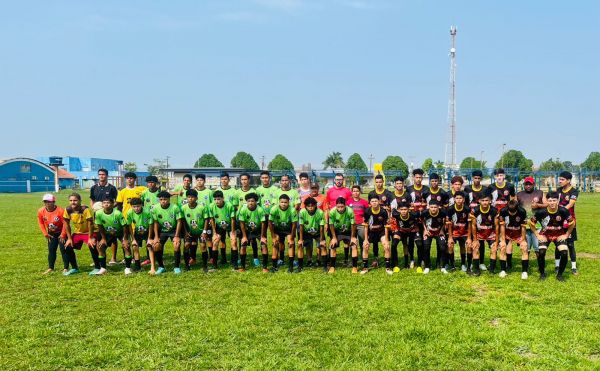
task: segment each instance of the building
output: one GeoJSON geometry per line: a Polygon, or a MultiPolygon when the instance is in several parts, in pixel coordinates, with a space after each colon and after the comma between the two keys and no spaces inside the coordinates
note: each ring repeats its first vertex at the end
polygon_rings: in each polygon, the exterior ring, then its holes
{"type": "MultiPolygon", "coordinates": [[[[79,188],[89,188],[98,181],[97,173],[99,169],[103,168],[108,171],[109,182],[118,187],[122,186],[123,164],[122,160],[81,157],[67,156],[62,158],[62,163],[61,168],[75,176],[79,188]]],[[[39,157],[38,160],[46,164],[50,164],[54,156],[47,156],[43,157],[39,157]]]]}
{"type": "MultiPolygon", "coordinates": [[[[11,158],[13,159],[0,160],[0,192],[5,193],[47,192],[55,191],[55,173],[54,169],[44,163],[34,159],[26,158],[11,158]]],[[[63,169],[59,169],[59,180],[58,184],[61,189],[73,188],[76,183],[76,176],[63,169]]]]}

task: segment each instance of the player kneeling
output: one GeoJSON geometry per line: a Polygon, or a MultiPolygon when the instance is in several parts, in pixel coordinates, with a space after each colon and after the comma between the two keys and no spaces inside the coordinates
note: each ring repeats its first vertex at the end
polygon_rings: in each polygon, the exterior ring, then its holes
{"type": "MultiPolygon", "coordinates": [[[[529,261],[528,248],[526,237],[526,232],[527,220],[526,211],[520,207],[517,200],[512,200],[508,202],[508,207],[503,209],[500,214],[500,240],[506,242],[506,248],[507,264],[506,269],[511,272],[512,266],[512,256],[513,242],[519,245],[521,251],[522,267],[522,271],[521,278],[525,281],[528,277],[528,265],[529,261]]],[[[506,277],[505,270],[501,268],[500,277],[506,277]]]]}
{"type": "Polygon", "coordinates": [[[154,221],[154,234],[155,238],[152,250],[150,253],[151,263],[151,269],[149,273],[158,275],[165,272],[163,257],[165,244],[170,239],[173,243],[175,259],[174,260],[174,274],[181,274],[180,263],[181,259],[180,242],[180,237],[182,230],[182,216],[179,207],[175,204],[170,203],[171,194],[167,191],[162,191],[158,194],[159,204],[152,209],[152,217],[154,221]],[[155,260],[159,268],[155,271],[155,260]]]}
{"type": "Polygon", "coordinates": [[[284,249],[286,239],[288,244],[288,273],[293,273],[293,268],[295,252],[295,239],[298,216],[294,207],[290,206],[290,197],[286,194],[279,195],[279,205],[273,207],[270,212],[269,221],[269,228],[271,235],[273,245],[272,250],[272,258],[273,266],[271,272],[277,272],[277,262],[280,249],[284,249]]]}
{"type": "MultiPolygon", "coordinates": [[[[150,250],[148,245],[152,243],[153,221],[151,213],[143,208],[143,201],[139,198],[132,198],[129,202],[131,208],[129,209],[125,218],[128,226],[129,232],[132,237],[131,242],[134,258],[134,265],[136,272],[141,270],[140,254],[139,251],[145,240],[146,244],[146,248],[150,250]]],[[[125,268],[125,274],[131,274],[132,272],[130,268],[125,268]]]]}
{"type": "Polygon", "coordinates": [[[114,208],[114,199],[109,198],[102,201],[102,210],[96,211],[94,222],[98,227],[101,238],[97,245],[99,257],[100,268],[96,275],[103,275],[107,273],[106,266],[106,248],[120,241],[125,251],[126,265],[126,269],[125,273],[127,274],[127,269],[131,267],[131,252],[129,244],[129,231],[126,227],[126,222],[121,212],[114,208]]]}
{"type": "Polygon", "coordinates": [[[258,205],[258,195],[252,191],[244,196],[246,204],[242,206],[238,212],[238,220],[240,224],[241,234],[242,234],[240,252],[241,265],[240,272],[244,272],[246,267],[247,247],[256,243],[256,240],[260,240],[262,259],[262,266],[264,274],[268,272],[268,256],[266,226],[266,214],[263,208],[258,205]]]}
{"type": "Polygon", "coordinates": [[[534,214],[530,220],[530,228],[539,240],[539,248],[538,263],[540,274],[540,280],[546,279],[545,268],[545,257],[549,244],[553,242],[556,248],[559,252],[560,258],[558,270],[556,278],[560,281],[564,281],[563,274],[568,261],[568,238],[571,234],[575,226],[575,221],[567,209],[558,205],[559,200],[559,196],[557,192],[549,192],[546,196],[548,204],[547,208],[539,210],[534,214]],[[536,228],[536,222],[540,222],[542,229],[538,232],[536,228]]]}
{"type": "Polygon", "coordinates": [[[183,217],[185,233],[184,244],[184,259],[186,270],[190,270],[190,266],[193,259],[193,252],[197,251],[198,243],[201,242],[201,248],[203,271],[208,273],[208,253],[206,243],[208,236],[207,232],[209,224],[208,206],[198,204],[198,193],[195,189],[191,189],[186,192],[187,198],[187,203],[181,207],[181,212],[183,217]]]}
{"type": "MultiPolygon", "coordinates": [[[[312,253],[313,246],[316,241],[319,252],[325,250],[326,243],[324,230],[325,220],[324,212],[317,207],[318,203],[316,199],[310,196],[304,201],[304,207],[299,214],[299,240],[298,242],[299,250],[305,248],[312,253]]],[[[311,259],[310,254],[308,259],[311,259]]],[[[301,270],[299,266],[299,271],[301,270]]]]}

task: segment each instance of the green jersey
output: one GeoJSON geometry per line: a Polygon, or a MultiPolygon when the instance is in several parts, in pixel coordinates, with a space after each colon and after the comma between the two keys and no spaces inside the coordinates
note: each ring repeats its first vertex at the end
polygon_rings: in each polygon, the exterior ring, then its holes
{"type": "Polygon", "coordinates": [[[300,197],[298,192],[296,189],[292,189],[285,191],[281,189],[279,189],[279,191],[277,195],[277,203],[279,199],[279,198],[282,194],[286,194],[289,198],[290,202],[289,201],[290,206],[295,208],[297,205],[301,203],[300,197]]]}
{"type": "Polygon", "coordinates": [[[206,188],[202,190],[195,189],[198,193],[198,201],[197,199],[198,204],[202,206],[207,207],[213,202],[212,191],[212,190],[206,188]]]}
{"type": "Polygon", "coordinates": [[[286,210],[282,210],[279,206],[273,207],[270,212],[269,221],[273,223],[274,228],[276,232],[291,233],[292,225],[298,221],[298,215],[295,209],[290,205],[286,210]]]}
{"type": "Polygon", "coordinates": [[[218,207],[216,203],[212,203],[209,208],[209,213],[210,217],[214,219],[215,228],[222,230],[231,231],[231,221],[236,215],[235,209],[231,203],[225,201],[223,207],[218,207]]]}
{"type": "Polygon", "coordinates": [[[166,209],[159,205],[153,208],[152,213],[152,217],[155,222],[159,224],[159,232],[164,233],[168,233],[175,232],[177,225],[177,221],[182,218],[181,211],[179,207],[174,204],[170,204],[166,209]]]}
{"type": "MultiPolygon", "coordinates": [[[[237,208],[239,204],[238,193],[238,192],[235,188],[231,187],[227,189],[219,188],[216,190],[220,190],[223,194],[225,202],[226,202],[230,203],[233,207],[237,208]]],[[[214,192],[213,194],[213,199],[214,197],[214,192]]]]}
{"type": "Polygon", "coordinates": [[[186,224],[186,229],[191,235],[196,236],[201,235],[204,229],[205,221],[209,216],[208,207],[203,206],[198,204],[192,209],[188,203],[181,208],[181,212],[185,220],[186,224]]]}
{"type": "Polygon", "coordinates": [[[342,234],[346,235],[350,235],[352,227],[355,223],[355,218],[354,213],[352,208],[346,207],[344,212],[341,213],[335,208],[329,211],[329,225],[333,225],[336,232],[342,234]]]}
{"type": "Polygon", "coordinates": [[[320,236],[320,227],[325,225],[325,220],[323,211],[317,208],[312,216],[305,207],[300,211],[299,216],[299,223],[303,228],[305,236],[307,234],[314,236],[320,236]]]}
{"type": "Polygon", "coordinates": [[[279,188],[272,185],[268,187],[260,186],[256,188],[256,193],[258,194],[260,201],[259,199],[260,204],[263,208],[267,214],[271,211],[271,207],[278,204],[278,198],[279,188]]]}
{"type": "Polygon", "coordinates": [[[238,212],[237,219],[245,224],[246,230],[249,235],[254,236],[259,236],[261,233],[262,223],[266,221],[266,214],[264,210],[261,206],[257,205],[255,209],[251,210],[244,204],[238,212]]]}
{"type": "Polygon", "coordinates": [[[184,205],[187,204],[187,190],[192,189],[191,186],[189,189],[185,189],[182,185],[178,185],[173,189],[173,193],[177,193],[177,204],[180,208],[184,205]]]}
{"type": "Polygon", "coordinates": [[[250,193],[256,193],[256,190],[253,188],[249,188],[247,191],[243,191],[241,188],[237,190],[238,207],[240,208],[246,204],[245,196],[250,193]]]}
{"type": "Polygon", "coordinates": [[[123,228],[126,224],[125,219],[120,211],[116,209],[113,209],[112,213],[108,214],[103,210],[96,211],[94,219],[94,223],[99,226],[103,227],[106,233],[112,236],[121,236],[123,233],[123,228]]]}
{"type": "Polygon", "coordinates": [[[147,211],[143,209],[139,214],[135,212],[133,208],[127,211],[126,224],[133,226],[135,235],[147,235],[150,228],[153,223],[151,212],[147,211]]]}
{"type": "Polygon", "coordinates": [[[150,212],[155,205],[159,204],[158,193],[160,192],[160,188],[156,188],[158,189],[154,192],[153,192],[148,189],[144,190],[141,195],[141,199],[143,203],[143,207],[145,211],[150,212]]]}

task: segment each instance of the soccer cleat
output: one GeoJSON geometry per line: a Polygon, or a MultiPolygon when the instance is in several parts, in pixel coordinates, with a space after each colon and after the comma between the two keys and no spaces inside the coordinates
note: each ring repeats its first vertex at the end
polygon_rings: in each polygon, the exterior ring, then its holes
{"type": "Polygon", "coordinates": [[[441,273],[446,274],[448,274],[448,270],[444,267],[440,269],[441,273]]]}
{"type": "Polygon", "coordinates": [[[119,263],[115,260],[110,260],[108,263],[109,266],[113,266],[118,264],[119,263]]]}
{"type": "Polygon", "coordinates": [[[103,275],[107,274],[107,272],[106,268],[100,268],[96,274],[97,275],[103,275]]]}
{"type": "Polygon", "coordinates": [[[429,268],[425,268],[423,271],[423,274],[429,274],[430,273],[430,269],[429,268]]]}
{"type": "Polygon", "coordinates": [[[275,273],[279,270],[275,267],[273,267],[269,269],[270,273],[275,273]]]}
{"type": "Polygon", "coordinates": [[[572,268],[571,272],[572,272],[573,275],[578,275],[578,273],[577,268],[572,268]]]}
{"type": "Polygon", "coordinates": [[[396,273],[400,272],[400,268],[398,267],[394,267],[393,272],[396,273]]]}
{"type": "Polygon", "coordinates": [[[483,263],[479,265],[479,269],[482,271],[487,271],[487,266],[486,268],[485,263],[484,265],[483,263]]]}
{"type": "Polygon", "coordinates": [[[166,270],[164,267],[159,267],[156,271],[155,275],[159,275],[167,271],[166,270]]]}
{"type": "Polygon", "coordinates": [[[374,260],[371,265],[372,268],[375,269],[379,267],[378,262],[377,260],[374,260]]]}
{"type": "Polygon", "coordinates": [[[481,271],[479,270],[474,270],[476,271],[472,271],[471,275],[477,277],[479,277],[481,275],[481,271]]]}
{"type": "Polygon", "coordinates": [[[94,269],[87,274],[91,276],[93,275],[96,275],[99,271],[99,269],[94,269]]]}
{"type": "Polygon", "coordinates": [[[209,271],[208,267],[203,267],[203,273],[208,273],[209,271]]]}
{"type": "Polygon", "coordinates": [[[363,268],[360,272],[361,275],[367,274],[368,273],[368,269],[367,268],[363,268]]]}
{"type": "Polygon", "coordinates": [[[294,267],[298,267],[298,261],[296,260],[294,260],[293,265],[294,267]]]}
{"type": "Polygon", "coordinates": [[[410,263],[410,269],[413,269],[415,265],[415,263],[416,262],[412,261],[410,263]]]}
{"type": "Polygon", "coordinates": [[[126,275],[131,275],[133,272],[131,268],[125,268],[124,273],[126,275]]]}
{"type": "Polygon", "coordinates": [[[328,271],[329,274],[334,274],[336,270],[334,267],[330,267],[328,271]]]}
{"type": "Polygon", "coordinates": [[[540,281],[544,281],[546,279],[546,275],[545,273],[541,273],[539,279],[540,281]]]}
{"type": "Polygon", "coordinates": [[[461,271],[463,272],[467,272],[467,266],[463,264],[462,266],[461,264],[461,271]]]}
{"type": "Polygon", "coordinates": [[[304,268],[300,267],[298,268],[296,273],[299,273],[303,272],[304,268]]]}
{"type": "Polygon", "coordinates": [[[386,268],[386,274],[390,275],[394,275],[392,274],[394,273],[392,269],[388,268],[386,268]]]}
{"type": "Polygon", "coordinates": [[[564,276],[561,274],[557,274],[556,277],[557,280],[561,282],[564,282],[565,280],[564,276]]]}
{"type": "Polygon", "coordinates": [[[353,267],[352,270],[352,274],[356,274],[358,273],[358,269],[357,267],[353,267]]]}
{"type": "Polygon", "coordinates": [[[205,273],[213,273],[217,271],[217,269],[213,268],[207,268],[205,271],[205,273]]]}
{"type": "Polygon", "coordinates": [[[175,267],[173,271],[176,274],[181,274],[182,272],[181,268],[177,267],[175,267]]]}
{"type": "Polygon", "coordinates": [[[284,265],[284,261],[282,260],[278,260],[277,262],[277,266],[281,266],[284,265]]]}
{"type": "Polygon", "coordinates": [[[505,278],[507,275],[508,274],[504,271],[502,271],[499,273],[499,277],[501,278],[505,278]]]}
{"type": "Polygon", "coordinates": [[[74,268],[73,268],[68,271],[62,274],[66,276],[67,276],[81,272],[78,269],[74,268]]]}
{"type": "Polygon", "coordinates": [[[253,263],[255,267],[259,267],[260,265],[260,260],[258,258],[254,258],[256,259],[253,259],[253,263]]]}
{"type": "Polygon", "coordinates": [[[528,273],[526,272],[522,272],[521,277],[522,280],[527,280],[528,278],[528,273]]]}
{"type": "Polygon", "coordinates": [[[466,274],[470,276],[470,274],[471,276],[473,272],[472,271],[469,267],[465,272],[466,274]]]}
{"type": "Polygon", "coordinates": [[[240,268],[239,267],[238,272],[242,273],[246,272],[246,269],[244,268],[240,268]]]}
{"type": "Polygon", "coordinates": [[[554,269],[554,273],[557,273],[559,269],[559,265],[555,265],[554,269]]]}
{"type": "Polygon", "coordinates": [[[150,265],[151,261],[149,259],[145,259],[141,264],[143,266],[145,266],[150,265]]]}
{"type": "Polygon", "coordinates": [[[265,268],[263,268],[262,271],[264,273],[269,273],[269,269],[265,268]]]}
{"type": "Polygon", "coordinates": [[[418,266],[420,267],[417,267],[416,272],[418,273],[422,273],[423,271],[422,267],[418,266]]]}

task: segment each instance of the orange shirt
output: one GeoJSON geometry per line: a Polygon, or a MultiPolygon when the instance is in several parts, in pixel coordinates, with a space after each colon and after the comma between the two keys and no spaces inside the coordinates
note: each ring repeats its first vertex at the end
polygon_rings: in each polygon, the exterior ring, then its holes
{"type": "Polygon", "coordinates": [[[37,214],[38,218],[38,222],[40,229],[45,236],[51,235],[55,236],[60,234],[64,236],[65,235],[64,222],[63,216],[65,212],[63,208],[57,206],[54,211],[50,212],[44,207],[40,208],[37,214]]]}
{"type": "MultiPolygon", "coordinates": [[[[329,208],[329,204],[328,204],[326,195],[320,193],[316,196],[312,198],[314,198],[317,202],[317,207],[323,211],[324,212],[328,210],[329,208]]],[[[301,209],[305,208],[304,203],[304,202],[308,197],[313,197],[309,194],[307,194],[301,197],[301,209]]]]}

